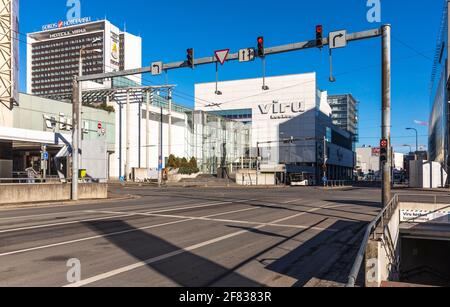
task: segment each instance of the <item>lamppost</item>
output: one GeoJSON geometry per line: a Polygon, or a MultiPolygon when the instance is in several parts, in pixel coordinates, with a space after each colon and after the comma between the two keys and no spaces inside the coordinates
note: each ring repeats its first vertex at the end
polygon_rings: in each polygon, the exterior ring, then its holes
{"type": "Polygon", "coordinates": [[[409,152],[411,155],[412,151],[412,146],[407,144],[401,146],[404,147],[409,147],[409,152]]]}
{"type": "MultiPolygon", "coordinates": [[[[72,200],[78,200],[78,187],[80,159],[79,151],[80,149],[82,132],[81,128],[82,104],[82,91],[81,82],[75,76],[73,86],[74,84],[73,99],[73,111],[72,142],[72,200]]],[[[87,53],[86,47],[87,48],[100,41],[100,39],[98,38],[92,41],[89,46],[84,46],[80,48],[79,55],[79,70],[78,77],[82,77],[83,73],[82,66],[83,68],[83,55],[87,53]]],[[[95,49],[90,51],[93,53],[102,53],[102,49],[95,49]]]]}
{"type": "Polygon", "coordinates": [[[418,143],[418,130],[414,128],[406,128],[406,130],[413,131],[415,131],[416,135],[416,151],[417,153],[419,149],[418,146],[419,148],[418,143]]]}

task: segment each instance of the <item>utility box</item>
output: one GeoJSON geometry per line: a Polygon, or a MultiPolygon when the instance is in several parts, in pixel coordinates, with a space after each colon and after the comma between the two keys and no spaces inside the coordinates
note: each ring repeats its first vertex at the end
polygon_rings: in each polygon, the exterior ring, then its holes
{"type": "Polygon", "coordinates": [[[426,161],[410,161],[410,188],[432,189],[443,188],[447,185],[448,174],[446,172],[443,168],[440,163],[436,162],[426,161]]]}
{"type": "Polygon", "coordinates": [[[80,170],[86,170],[85,177],[91,179],[95,182],[103,183],[107,182],[108,176],[108,165],[107,144],[105,140],[83,140],[82,145],[82,162],[80,170]]]}

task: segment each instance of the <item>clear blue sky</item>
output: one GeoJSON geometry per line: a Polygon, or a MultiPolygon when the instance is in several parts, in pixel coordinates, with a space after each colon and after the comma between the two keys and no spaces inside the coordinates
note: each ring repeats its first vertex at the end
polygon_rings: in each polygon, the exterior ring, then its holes
{"type": "MultiPolygon", "coordinates": [[[[164,0],[82,0],[82,15],[98,19],[106,18],[121,28],[126,24],[127,31],[143,37],[143,65],[149,65],[152,61],[161,60],[165,62],[184,60],[186,48],[195,47],[197,57],[212,55],[214,50],[226,48],[236,51],[240,48],[254,46],[258,35],[265,35],[266,47],[314,38],[315,24],[323,24],[326,33],[333,30],[346,29],[351,32],[378,27],[382,24],[369,23],[366,18],[367,11],[366,0],[317,0],[313,1],[299,0],[258,1],[164,0]]],[[[391,23],[393,28],[392,74],[393,82],[393,145],[415,144],[415,138],[404,128],[413,127],[419,129],[420,145],[426,145],[428,128],[415,125],[414,120],[428,121],[430,107],[429,86],[434,54],[444,0],[420,0],[408,1],[382,0],[382,23],[391,23]]],[[[328,81],[328,51],[311,50],[268,57],[267,62],[268,75],[290,74],[317,71],[320,88],[332,94],[351,93],[360,101],[360,145],[376,145],[380,136],[380,99],[381,53],[379,39],[351,43],[348,48],[334,52],[334,69],[338,81],[332,85],[328,81]]],[[[20,0],[20,32],[25,33],[40,30],[42,25],[66,19],[66,0],[50,0],[44,1],[20,0]]],[[[204,66],[192,71],[188,69],[168,72],[169,83],[178,84],[176,102],[192,106],[193,98],[185,95],[194,95],[194,83],[213,81],[215,77],[215,66],[204,66]]],[[[226,63],[220,71],[220,80],[261,77],[261,65],[258,59],[252,64],[226,63]]],[[[21,43],[21,90],[26,89],[26,44],[21,43]]],[[[144,83],[161,83],[165,79],[146,75],[144,83]]],[[[400,147],[398,151],[408,151],[400,147]]]]}

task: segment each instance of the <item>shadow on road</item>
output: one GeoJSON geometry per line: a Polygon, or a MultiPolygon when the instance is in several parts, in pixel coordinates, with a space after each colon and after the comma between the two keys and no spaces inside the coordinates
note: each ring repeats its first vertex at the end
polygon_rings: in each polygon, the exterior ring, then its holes
{"type": "MultiPolygon", "coordinates": [[[[187,287],[204,287],[209,285],[220,276],[227,274],[231,275],[235,283],[235,286],[244,287],[261,287],[262,285],[255,281],[231,271],[227,268],[185,250],[183,253],[154,263],[146,264],[149,268],[161,274],[175,283],[180,286],[187,287]]],[[[106,238],[113,244],[135,258],[139,261],[146,262],[150,259],[180,250],[180,247],[174,245],[160,238],[146,232],[137,230],[126,234],[118,236],[107,236],[106,238]]],[[[89,222],[83,223],[91,229],[102,235],[110,233],[111,228],[119,227],[133,230],[132,226],[120,220],[106,221],[89,222]]],[[[149,284],[148,286],[157,286],[149,284]]]]}
{"type": "MultiPolygon", "coordinates": [[[[301,287],[314,284],[309,283],[315,280],[318,281],[325,281],[333,286],[342,285],[347,283],[351,268],[361,242],[363,237],[355,238],[358,233],[365,228],[367,224],[363,222],[338,221],[328,229],[339,229],[338,233],[323,231],[313,238],[302,244],[290,253],[268,265],[267,269],[289,276],[297,280],[296,287],[301,287]]],[[[318,286],[323,286],[320,282],[318,286]]]]}

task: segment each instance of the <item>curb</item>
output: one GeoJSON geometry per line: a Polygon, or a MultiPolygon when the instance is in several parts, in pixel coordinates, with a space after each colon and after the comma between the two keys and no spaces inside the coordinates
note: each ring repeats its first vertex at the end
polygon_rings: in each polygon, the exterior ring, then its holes
{"type": "Polygon", "coordinates": [[[14,204],[10,204],[0,205],[0,211],[10,210],[14,210],[44,208],[42,209],[49,208],[56,208],[63,207],[84,205],[95,204],[101,204],[121,201],[142,198],[139,196],[129,194],[128,196],[118,198],[96,199],[85,200],[79,201],[67,201],[59,202],[61,201],[50,202],[36,203],[14,204]]]}

